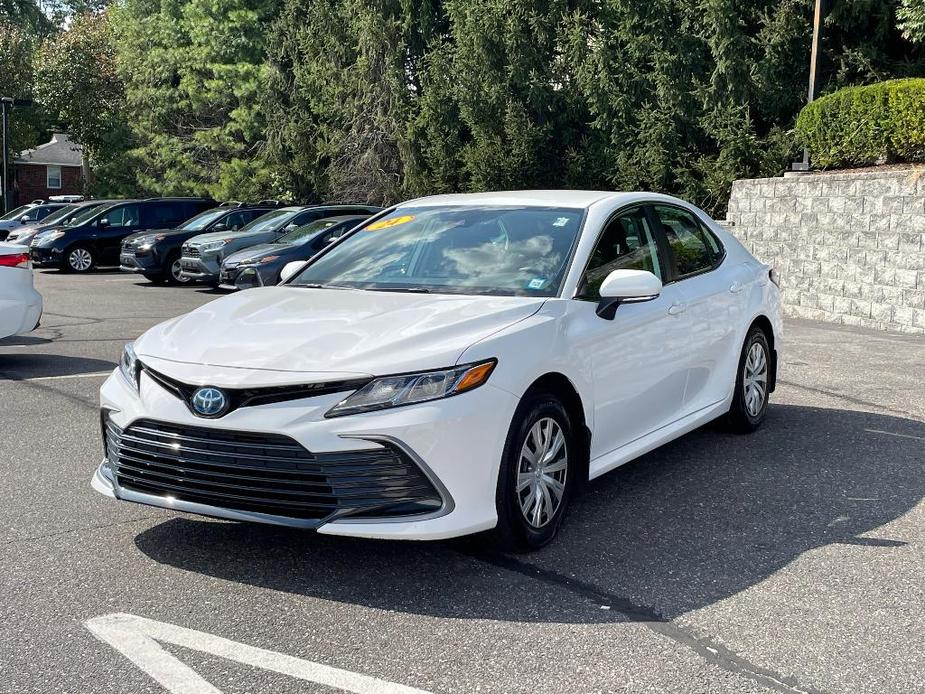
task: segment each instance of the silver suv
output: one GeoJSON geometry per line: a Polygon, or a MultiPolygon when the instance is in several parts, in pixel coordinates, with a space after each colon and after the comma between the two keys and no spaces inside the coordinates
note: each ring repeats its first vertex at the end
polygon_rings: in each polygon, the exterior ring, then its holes
{"type": "Polygon", "coordinates": [[[254,220],[237,231],[225,231],[202,234],[194,237],[183,244],[180,259],[181,277],[204,282],[215,287],[219,285],[221,262],[231,253],[259,244],[271,242],[291,230],[315,220],[337,215],[356,214],[371,215],[382,210],[378,207],[358,205],[325,205],[321,206],[290,206],[271,211],[254,220]]]}

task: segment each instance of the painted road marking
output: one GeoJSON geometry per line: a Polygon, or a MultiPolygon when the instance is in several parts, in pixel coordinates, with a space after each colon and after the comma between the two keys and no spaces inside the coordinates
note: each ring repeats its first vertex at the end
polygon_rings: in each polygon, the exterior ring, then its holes
{"type": "Polygon", "coordinates": [[[925,438],[917,436],[906,434],[875,429],[865,429],[866,432],[892,436],[902,438],[907,438],[917,440],[921,440],[925,441],[925,438]]]}
{"type": "Polygon", "coordinates": [[[24,378],[18,380],[27,382],[32,381],[43,381],[62,380],[82,378],[90,378],[101,377],[110,375],[113,371],[109,370],[110,371],[105,371],[89,373],[51,376],[24,378]]]}
{"type": "Polygon", "coordinates": [[[194,630],[129,614],[115,613],[90,619],[84,624],[96,637],[122,654],[172,694],[223,694],[190,667],[163,649],[158,641],[212,655],[243,664],[276,672],[295,678],[357,694],[431,694],[425,691],[252,646],[194,630]]]}

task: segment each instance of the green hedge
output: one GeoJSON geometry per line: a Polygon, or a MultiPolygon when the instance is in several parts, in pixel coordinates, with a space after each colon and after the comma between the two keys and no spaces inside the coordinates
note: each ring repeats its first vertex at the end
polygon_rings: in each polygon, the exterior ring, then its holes
{"type": "Polygon", "coordinates": [[[796,121],[796,135],[799,142],[808,149],[812,164],[818,168],[833,168],[863,166],[881,163],[912,162],[925,162],[925,79],[915,78],[887,81],[866,86],[845,88],[820,98],[803,108],[796,121]]]}

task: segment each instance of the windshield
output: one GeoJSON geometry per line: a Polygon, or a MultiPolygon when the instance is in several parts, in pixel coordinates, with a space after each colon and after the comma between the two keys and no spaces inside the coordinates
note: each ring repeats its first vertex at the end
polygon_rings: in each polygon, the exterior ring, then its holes
{"type": "Polygon", "coordinates": [[[307,241],[317,233],[333,226],[339,222],[336,221],[322,219],[294,229],[278,238],[272,243],[283,244],[303,243],[307,241]]]}
{"type": "Polygon", "coordinates": [[[83,209],[77,214],[67,219],[62,226],[69,227],[78,226],[91,218],[96,214],[109,207],[105,205],[96,205],[83,209]]]}
{"type": "Polygon", "coordinates": [[[78,205],[70,204],[56,210],[51,213],[41,220],[41,225],[52,225],[68,217],[80,208],[78,205]]]}
{"type": "Polygon", "coordinates": [[[401,208],[353,233],[307,267],[291,284],[345,286],[371,290],[430,291],[446,293],[551,296],[557,294],[565,273],[571,249],[581,227],[584,210],[567,208],[477,206],[446,206],[439,207],[401,208]]]}
{"type": "Polygon", "coordinates": [[[282,209],[272,211],[257,218],[240,229],[241,232],[259,232],[274,231],[279,228],[291,217],[302,210],[282,209]]]}
{"type": "Polygon", "coordinates": [[[0,217],[0,221],[7,221],[16,219],[20,217],[28,211],[33,206],[29,205],[24,205],[19,207],[12,210],[5,215],[0,217]]]}
{"type": "Polygon", "coordinates": [[[178,228],[187,231],[198,231],[203,229],[216,219],[228,212],[228,208],[217,208],[205,211],[189,219],[178,228]]]}

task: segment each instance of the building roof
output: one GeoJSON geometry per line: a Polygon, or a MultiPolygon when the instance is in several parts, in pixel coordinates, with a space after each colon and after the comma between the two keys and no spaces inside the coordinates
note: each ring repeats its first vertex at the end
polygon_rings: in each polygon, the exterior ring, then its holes
{"type": "Polygon", "coordinates": [[[15,163],[20,164],[52,165],[69,166],[82,166],[82,149],[80,145],[72,142],[67,134],[59,133],[54,133],[50,142],[40,145],[35,148],[22,151],[15,163]]]}

